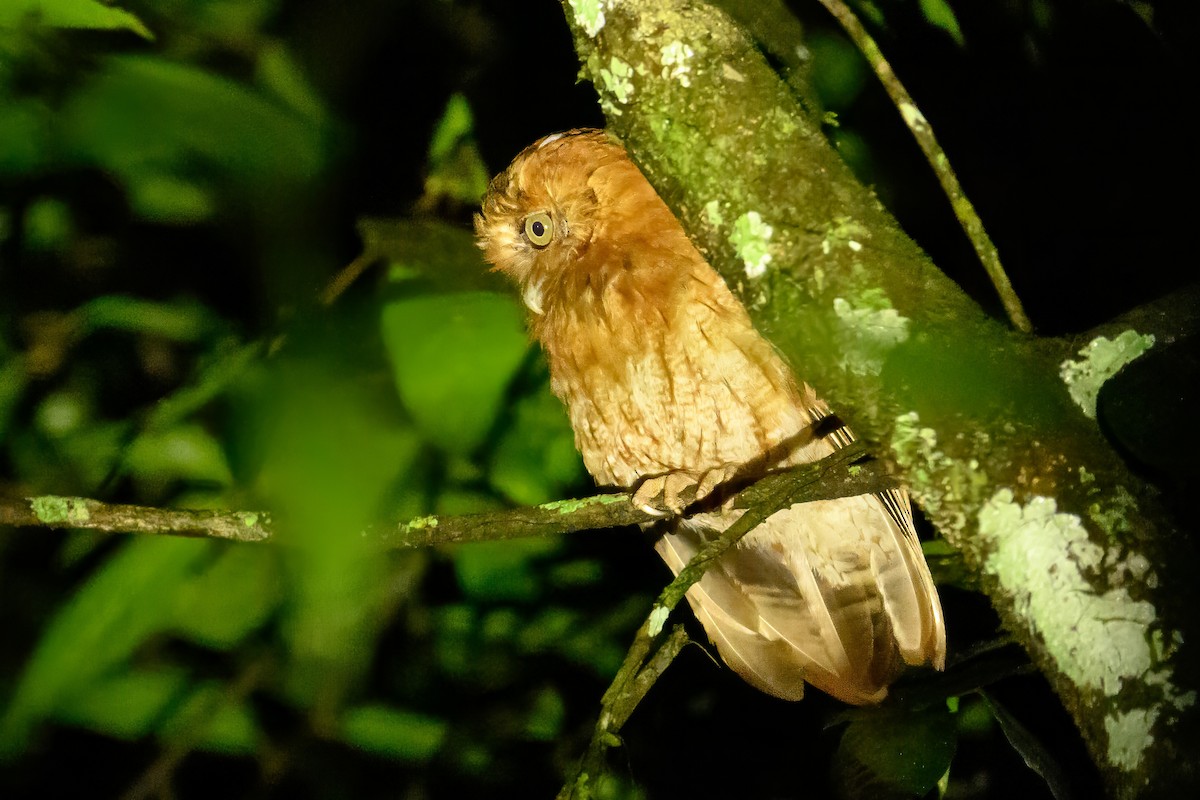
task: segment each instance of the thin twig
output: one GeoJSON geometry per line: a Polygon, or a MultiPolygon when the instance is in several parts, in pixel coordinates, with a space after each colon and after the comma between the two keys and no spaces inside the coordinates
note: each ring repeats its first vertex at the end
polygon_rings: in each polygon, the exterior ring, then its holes
{"type": "Polygon", "coordinates": [[[247,511],[184,510],[120,504],[111,504],[87,498],[44,495],[16,499],[0,498],[0,526],[31,528],[91,530],[108,533],[141,534],[223,539],[244,542],[260,542],[271,538],[273,533],[270,515],[265,512],[247,511]]]}
{"type": "Polygon", "coordinates": [[[319,294],[318,299],[322,306],[331,306],[346,289],[350,287],[377,259],[377,254],[368,249],[367,248],[336,274],[319,294]]]}
{"type": "Polygon", "coordinates": [[[881,50],[854,13],[843,0],[820,0],[823,6],[835,17],[869,63],[891,98],[937,176],[954,212],[991,280],[1014,327],[1025,333],[1032,332],[1032,326],[1014,289],[1001,263],[997,248],[988,235],[975,208],[964,192],[942,148],[936,139],[931,126],[882,54],[881,50]]]}
{"type": "MultiPolygon", "coordinates": [[[[107,503],[88,498],[51,496],[0,499],[0,526],[28,528],[91,530],[112,533],[212,538],[251,543],[273,540],[285,524],[266,511],[224,511],[174,509],[107,503]]],[[[425,547],[429,545],[510,539],[634,525],[662,519],[635,506],[627,494],[603,494],[581,499],[557,501],[537,506],[463,516],[428,516],[397,523],[380,523],[362,532],[393,548],[425,547]]],[[[777,485],[789,485],[798,502],[855,495],[882,490],[892,484],[881,463],[867,462],[850,471],[833,469],[861,457],[865,450],[857,444],[816,463],[764,477],[737,495],[734,502],[740,507],[756,504],[761,495],[777,485]]]]}
{"type": "Polygon", "coordinates": [[[675,625],[667,639],[660,646],[648,663],[633,662],[636,643],[643,641],[646,625],[639,631],[622,667],[602,701],[602,708],[587,749],[576,770],[564,785],[557,796],[557,800],[585,800],[594,794],[595,781],[606,771],[605,762],[608,749],[621,744],[617,734],[637,706],[689,640],[683,625],[675,625]],[[614,704],[610,695],[618,684],[620,680],[619,704],[614,704]]]}

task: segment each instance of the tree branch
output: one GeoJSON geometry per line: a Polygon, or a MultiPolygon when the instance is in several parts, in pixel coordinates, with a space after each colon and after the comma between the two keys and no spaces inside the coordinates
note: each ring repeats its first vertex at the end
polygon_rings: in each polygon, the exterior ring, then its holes
{"type": "MultiPolygon", "coordinates": [[[[166,509],[132,505],[110,504],[87,498],[48,496],[0,500],[0,526],[92,530],[98,532],[212,538],[251,543],[268,541],[278,536],[280,525],[269,512],[166,509]]],[[[444,544],[502,540],[626,526],[658,521],[663,518],[636,507],[626,493],[552,502],[532,507],[461,516],[428,516],[401,522],[379,523],[364,532],[392,548],[410,548],[444,544]]],[[[865,457],[865,447],[857,442],[823,460],[767,476],[742,490],[734,499],[735,507],[747,507],[784,490],[798,502],[855,495],[885,489],[896,484],[879,462],[852,463],[865,457]]]]}
{"type": "MultiPolygon", "coordinates": [[[[1181,756],[1197,748],[1196,674],[1187,667],[1199,636],[1194,546],[1160,502],[1156,489],[1132,473],[1075,401],[1060,371],[1065,352],[1077,352],[1080,341],[1035,340],[989,318],[922,253],[828,144],[816,114],[800,106],[751,41],[723,15],[703,3],[680,0],[565,2],[580,59],[612,127],[700,247],[747,304],[756,322],[860,436],[886,445],[915,498],[949,544],[960,552],[1007,627],[1050,681],[1076,722],[1114,797],[1189,796],[1199,790],[1198,764],[1181,756]]],[[[1080,369],[1097,373],[1084,357],[1080,369]]]]}

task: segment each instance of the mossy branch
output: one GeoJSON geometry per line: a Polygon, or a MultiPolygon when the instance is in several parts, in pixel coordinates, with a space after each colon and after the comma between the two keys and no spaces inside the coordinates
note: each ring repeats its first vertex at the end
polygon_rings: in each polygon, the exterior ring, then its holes
{"type": "MultiPolygon", "coordinates": [[[[247,543],[266,542],[279,537],[284,525],[266,511],[225,511],[173,509],[106,503],[86,498],[50,496],[0,500],[0,526],[32,528],[89,530],[108,533],[214,538],[247,543]]],[[[432,515],[399,522],[382,522],[363,532],[391,548],[406,548],[530,537],[627,526],[657,521],[663,517],[634,506],[628,494],[613,493],[528,507],[469,515],[432,515]]],[[[853,495],[882,490],[895,484],[880,463],[871,461],[845,468],[866,454],[863,445],[855,444],[818,462],[767,476],[742,490],[733,501],[739,508],[753,505],[779,491],[787,491],[800,502],[853,495]]]]}

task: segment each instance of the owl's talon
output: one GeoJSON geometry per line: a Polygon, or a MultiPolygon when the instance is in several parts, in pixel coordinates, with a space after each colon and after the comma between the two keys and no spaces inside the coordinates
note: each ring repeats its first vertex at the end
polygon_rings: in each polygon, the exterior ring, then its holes
{"type": "Polygon", "coordinates": [[[658,516],[678,515],[690,506],[708,496],[722,484],[734,476],[737,470],[737,465],[724,465],[704,471],[678,470],[647,478],[638,486],[633,495],[633,501],[640,509],[658,516]]]}
{"type": "MultiPolygon", "coordinates": [[[[647,514],[656,517],[663,518],[671,516],[671,512],[659,508],[647,503],[637,504],[636,507],[647,514]]],[[[636,497],[634,501],[636,504],[636,497]]]]}
{"type": "Polygon", "coordinates": [[[674,509],[667,503],[666,483],[667,475],[661,475],[648,478],[642,481],[633,494],[632,501],[637,507],[656,516],[667,517],[678,513],[683,509],[674,509]]]}

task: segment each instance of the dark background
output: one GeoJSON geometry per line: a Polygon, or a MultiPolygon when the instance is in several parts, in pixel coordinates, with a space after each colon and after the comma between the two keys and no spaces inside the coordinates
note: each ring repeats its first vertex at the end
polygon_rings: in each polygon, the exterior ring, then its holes
{"type": "MultiPolygon", "coordinates": [[[[600,696],[665,573],[637,532],[590,534],[550,543],[393,555],[325,545],[325,523],[351,531],[377,514],[460,513],[590,492],[535,354],[513,359],[487,430],[465,443],[428,427],[429,386],[465,397],[440,371],[478,373],[469,345],[514,336],[505,320],[428,335],[443,362],[413,361],[415,313],[454,316],[394,259],[360,279],[332,309],[319,308],[316,293],[362,249],[355,225],[365,216],[434,223],[452,245],[413,250],[420,272],[467,259],[480,164],[488,176],[539,135],[603,122],[590,85],[582,84],[562,10],[553,2],[125,2],[151,32],[68,29],[26,20],[0,26],[0,495],[73,494],[146,504],[275,509],[314,533],[244,557],[212,544],[192,557],[86,534],[0,530],[0,704],[11,727],[0,751],[0,793],[6,796],[549,797],[586,743],[600,696]],[[447,156],[430,155],[452,94],[462,95],[472,115],[447,156]],[[213,376],[239,346],[282,337],[279,350],[224,382],[213,376]],[[160,402],[199,386],[208,396],[155,429],[160,402]],[[431,175],[458,180],[457,189],[430,190],[431,175]]],[[[951,2],[957,33],[915,0],[878,0],[872,32],[934,127],[1040,334],[1076,334],[1195,279],[1189,242],[1198,165],[1192,128],[1197,13],[1190,2],[951,2]]],[[[698,647],[688,647],[629,724],[605,797],[879,797],[897,791],[839,749],[840,733],[858,718],[819,693],[794,706],[751,691],[698,647]]],[[[1043,680],[1003,643],[986,600],[950,576],[942,587],[952,651],[990,698],[917,675],[904,722],[870,716],[864,727],[909,761],[950,767],[946,797],[1049,797],[1051,790],[1009,742],[1022,741],[1058,790],[1093,797],[1098,785],[1076,731],[1043,680]]],[[[994,315],[1000,307],[935,181],[882,90],[817,3],[790,3],[805,29],[820,101],[840,119],[830,136],[933,260],[994,315]]],[[[1155,478],[1154,453],[1130,454],[1155,478]]],[[[1176,351],[1167,371],[1197,361],[1176,351]]],[[[472,418],[467,400],[444,415],[472,418]]]]}

